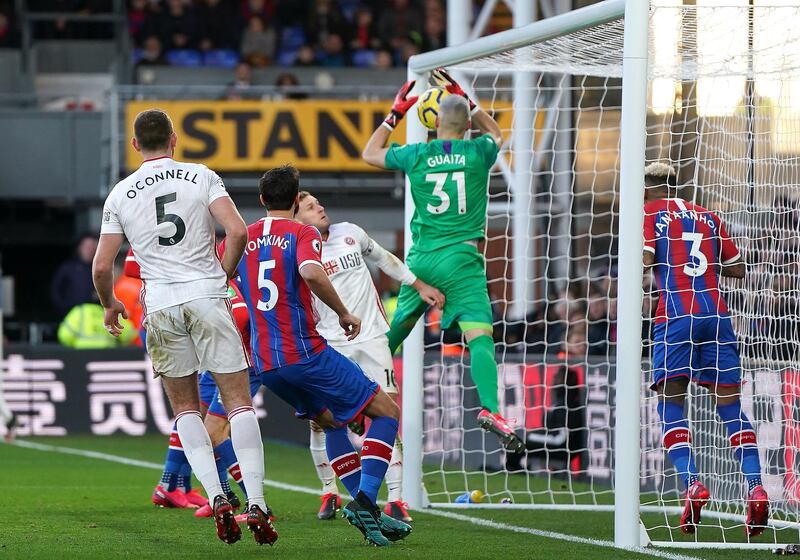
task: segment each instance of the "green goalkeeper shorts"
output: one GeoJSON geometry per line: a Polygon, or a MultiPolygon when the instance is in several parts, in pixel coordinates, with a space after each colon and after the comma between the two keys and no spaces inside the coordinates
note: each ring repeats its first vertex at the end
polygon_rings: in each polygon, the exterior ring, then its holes
{"type": "MultiPolygon", "coordinates": [[[[408,266],[418,278],[439,289],[446,297],[440,328],[447,329],[457,321],[464,331],[470,328],[484,328],[491,330],[493,321],[483,257],[474,245],[467,243],[459,243],[428,252],[416,251],[412,248],[407,259],[408,266]]],[[[410,320],[414,322],[428,306],[420,297],[417,291],[410,286],[402,286],[399,296],[393,323],[398,322],[402,324],[410,320]]]]}

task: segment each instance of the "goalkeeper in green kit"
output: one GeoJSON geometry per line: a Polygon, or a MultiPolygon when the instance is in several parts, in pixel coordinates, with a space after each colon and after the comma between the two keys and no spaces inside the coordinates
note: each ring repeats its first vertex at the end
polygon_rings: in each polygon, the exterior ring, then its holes
{"type": "MultiPolygon", "coordinates": [[[[519,453],[524,450],[524,445],[498,411],[498,372],[494,351],[492,316],[483,257],[476,246],[485,236],[489,172],[495,163],[502,140],[500,128],[493,118],[474,104],[456,82],[441,68],[432,73],[433,80],[452,94],[442,98],[436,122],[437,138],[427,143],[385,146],[392,131],[418,98],[407,94],[414,88],[414,81],[405,84],[397,94],[391,112],[370,138],[363,152],[363,160],[376,167],[404,171],[409,178],[415,210],[411,223],[412,245],[406,263],[417,277],[441,290],[446,295],[441,324],[443,330],[457,322],[469,346],[472,376],[477,388],[482,408],[478,416],[479,426],[499,437],[505,449],[519,453]],[[463,139],[473,124],[483,133],[476,138],[463,139]]],[[[402,286],[388,337],[390,350],[394,353],[428,306],[410,286],[402,286]]]]}

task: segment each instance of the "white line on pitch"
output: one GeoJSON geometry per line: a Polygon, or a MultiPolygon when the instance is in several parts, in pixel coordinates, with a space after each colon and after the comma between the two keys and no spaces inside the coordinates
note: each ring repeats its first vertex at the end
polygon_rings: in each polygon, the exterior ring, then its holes
{"type": "MultiPolygon", "coordinates": [[[[484,527],[524,534],[550,539],[608,548],[616,548],[612,541],[582,537],[507,524],[447,511],[434,509],[417,510],[424,514],[465,522],[484,527]]],[[[16,440],[12,445],[48,452],[54,452],[85,457],[138,467],[159,470],[163,468],[161,464],[93,451],[39,443],[21,440],[16,440]]],[[[664,551],[645,548],[639,548],[630,551],[645,555],[670,560],[700,560],[694,557],[664,551]]],[[[318,490],[307,487],[265,479],[265,485],[279,489],[318,496],[318,490]]]]}

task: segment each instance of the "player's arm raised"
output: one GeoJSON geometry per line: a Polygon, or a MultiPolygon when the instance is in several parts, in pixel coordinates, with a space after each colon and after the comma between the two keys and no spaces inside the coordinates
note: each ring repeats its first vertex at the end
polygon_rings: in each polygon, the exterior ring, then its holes
{"type": "Polygon", "coordinates": [[[366,249],[362,248],[362,253],[366,261],[371,262],[390,277],[402,284],[412,286],[425,302],[440,309],[444,306],[445,297],[438,289],[422,281],[398,258],[365,234],[367,242],[366,249]]]}
{"type": "Polygon", "coordinates": [[[495,120],[472,100],[454,78],[447,73],[445,69],[441,68],[437,68],[431,73],[432,80],[438,85],[444,87],[450,94],[459,95],[465,98],[469,102],[470,113],[472,124],[478,128],[481,133],[490,135],[494,140],[498,147],[502,145],[503,141],[501,129],[495,120]]]}
{"type": "Polygon", "coordinates": [[[105,233],[100,235],[99,243],[93,260],[92,269],[93,282],[100,302],[105,311],[104,324],[109,333],[118,338],[123,328],[119,320],[120,314],[124,319],[128,318],[124,305],[115,297],[113,285],[114,281],[113,274],[114,262],[125,237],[122,233],[105,233]]]}
{"type": "Polygon", "coordinates": [[[213,201],[208,208],[214,218],[224,229],[226,233],[225,246],[221,264],[229,279],[235,275],[238,264],[243,254],[247,238],[247,228],[245,223],[232,200],[227,196],[222,196],[213,201]]]}
{"type": "Polygon", "coordinates": [[[396,96],[390,112],[384,121],[373,133],[366,145],[362,153],[362,157],[365,162],[376,167],[386,169],[385,161],[388,150],[386,144],[393,130],[411,107],[415,104],[419,96],[408,96],[415,84],[415,81],[409,81],[401,87],[396,96]]]}

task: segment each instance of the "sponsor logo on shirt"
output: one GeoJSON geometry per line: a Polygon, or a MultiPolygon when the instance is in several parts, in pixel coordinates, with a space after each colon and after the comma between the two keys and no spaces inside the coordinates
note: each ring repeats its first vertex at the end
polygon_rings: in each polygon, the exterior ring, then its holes
{"type": "Polygon", "coordinates": [[[323,268],[327,275],[331,276],[339,272],[359,267],[363,263],[360,252],[353,252],[341,256],[335,259],[323,263],[323,268]]]}

